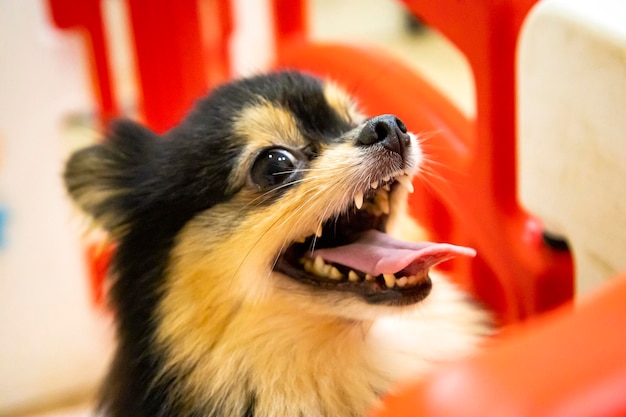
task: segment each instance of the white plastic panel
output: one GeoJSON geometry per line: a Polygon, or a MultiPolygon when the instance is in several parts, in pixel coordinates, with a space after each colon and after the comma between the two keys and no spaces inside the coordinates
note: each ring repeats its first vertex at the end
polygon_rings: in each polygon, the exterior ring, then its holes
{"type": "Polygon", "coordinates": [[[619,0],[544,0],[537,5],[526,22],[519,49],[519,182],[522,203],[545,221],[548,230],[567,237],[573,250],[579,294],[589,291],[616,274],[626,270],[626,2],[619,0]]]}
{"type": "Polygon", "coordinates": [[[82,45],[78,37],[53,30],[49,24],[44,1],[1,0],[0,8],[0,205],[4,211],[0,254],[0,416],[86,394],[95,388],[104,371],[112,344],[108,329],[108,319],[96,312],[90,304],[86,277],[81,256],[79,223],[66,198],[60,175],[69,143],[63,127],[69,114],[90,113],[89,86],[82,45]]]}

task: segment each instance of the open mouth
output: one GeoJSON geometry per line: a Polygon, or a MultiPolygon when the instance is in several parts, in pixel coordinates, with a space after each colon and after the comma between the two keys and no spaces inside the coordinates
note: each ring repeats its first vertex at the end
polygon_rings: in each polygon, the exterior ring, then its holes
{"type": "Polygon", "coordinates": [[[396,239],[386,234],[387,221],[393,208],[390,204],[391,196],[399,186],[406,188],[409,192],[413,191],[410,176],[403,172],[372,183],[367,191],[356,193],[352,204],[346,211],[337,216],[328,219],[312,234],[292,243],[279,257],[274,269],[299,282],[323,290],[350,292],[360,296],[368,303],[379,304],[410,305],[420,301],[429,294],[432,284],[428,274],[430,269],[440,263],[458,256],[475,256],[475,250],[448,244],[425,242],[407,242],[396,239]]]}

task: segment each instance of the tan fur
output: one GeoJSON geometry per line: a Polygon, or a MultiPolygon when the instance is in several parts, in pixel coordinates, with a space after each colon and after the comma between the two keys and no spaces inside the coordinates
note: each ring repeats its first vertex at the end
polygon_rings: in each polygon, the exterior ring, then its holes
{"type": "MultiPolygon", "coordinates": [[[[378,310],[379,318],[351,319],[331,314],[331,309],[293,288],[280,287],[289,280],[277,273],[259,272],[268,270],[264,263],[270,250],[262,245],[255,245],[244,264],[235,256],[229,242],[217,247],[213,259],[202,260],[203,256],[193,257],[203,249],[182,246],[176,251],[178,261],[172,273],[166,298],[162,304],[159,337],[169,353],[169,367],[191,371],[180,394],[201,402],[207,395],[207,380],[217,393],[225,393],[233,415],[239,415],[246,394],[241,381],[269,390],[257,392],[257,416],[291,416],[301,409],[308,410],[306,416],[361,416],[377,402],[379,394],[385,392],[399,379],[419,377],[439,363],[463,356],[476,347],[486,316],[462,302],[462,294],[444,280],[435,278],[434,291],[422,304],[391,316],[378,310]]],[[[356,300],[352,300],[355,311],[365,309],[356,300]]]]}
{"type": "Polygon", "coordinates": [[[278,142],[286,146],[291,146],[297,148],[303,146],[305,140],[298,128],[297,123],[292,114],[287,110],[277,106],[263,99],[259,99],[259,102],[245,108],[234,122],[234,132],[241,137],[246,138],[247,146],[240,156],[240,160],[237,171],[231,177],[231,188],[237,184],[241,184],[248,172],[249,164],[247,164],[260,149],[274,145],[278,142]]]}

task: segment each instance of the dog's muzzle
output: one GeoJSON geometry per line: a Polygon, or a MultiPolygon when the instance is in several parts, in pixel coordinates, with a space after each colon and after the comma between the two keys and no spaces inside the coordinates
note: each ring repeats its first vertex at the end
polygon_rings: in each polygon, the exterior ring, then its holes
{"type": "MultiPolygon", "coordinates": [[[[368,119],[357,133],[353,143],[358,147],[366,147],[368,161],[362,165],[363,172],[360,179],[366,178],[365,182],[348,191],[354,201],[346,210],[323,220],[310,235],[302,236],[286,248],[277,260],[274,269],[300,282],[320,290],[349,292],[361,297],[367,302],[373,304],[403,305],[414,304],[428,295],[431,285],[429,270],[440,263],[458,256],[475,256],[475,250],[448,244],[427,242],[415,243],[398,240],[386,234],[387,222],[395,208],[391,203],[394,195],[413,192],[412,177],[416,162],[411,155],[415,155],[417,144],[402,121],[394,115],[387,114],[368,119]]],[[[337,197],[346,199],[346,194],[337,197]]]]}

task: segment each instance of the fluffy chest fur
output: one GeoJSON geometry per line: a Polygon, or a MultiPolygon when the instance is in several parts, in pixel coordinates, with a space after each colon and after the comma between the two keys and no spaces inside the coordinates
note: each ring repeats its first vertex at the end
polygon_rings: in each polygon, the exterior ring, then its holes
{"type": "Polygon", "coordinates": [[[443,280],[435,278],[437,284],[430,297],[423,305],[399,315],[371,320],[356,321],[310,313],[292,305],[287,305],[270,297],[267,303],[245,307],[223,314],[224,322],[190,326],[181,323],[181,330],[193,328],[199,331],[196,340],[183,345],[181,341],[195,336],[177,334],[171,341],[170,359],[174,368],[189,366],[185,385],[180,386],[181,395],[191,395],[196,406],[200,406],[205,415],[245,415],[253,410],[255,416],[361,416],[366,414],[396,382],[421,377],[441,364],[468,354],[477,346],[484,331],[485,315],[465,303],[463,295],[443,280]],[[213,344],[202,343],[208,339],[213,344]]]}
{"type": "Polygon", "coordinates": [[[200,416],[363,416],[397,381],[420,377],[438,365],[472,352],[487,331],[487,316],[444,278],[428,273],[433,266],[455,256],[471,256],[471,250],[447,244],[405,242],[391,237],[393,226],[402,226],[407,194],[423,160],[418,140],[395,115],[364,117],[346,94],[333,85],[299,73],[285,72],[240,80],[218,88],[201,101],[180,125],[161,137],[127,120],[113,125],[102,144],[80,151],[69,160],[65,176],[70,195],[118,244],[111,272],[111,301],[117,318],[118,350],[102,392],[102,412],[121,417],[200,416]]]}

